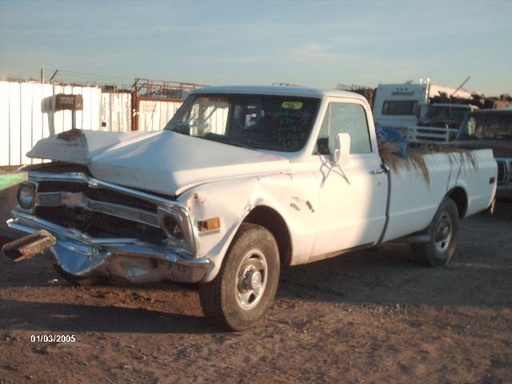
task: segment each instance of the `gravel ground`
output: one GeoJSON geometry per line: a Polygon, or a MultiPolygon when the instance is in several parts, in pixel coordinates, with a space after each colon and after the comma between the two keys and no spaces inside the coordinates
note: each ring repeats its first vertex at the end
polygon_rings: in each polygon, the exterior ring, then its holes
{"type": "MultiPolygon", "coordinates": [[[[457,255],[447,266],[436,269],[423,268],[410,261],[410,248],[400,244],[388,244],[374,250],[356,253],[284,271],[272,310],[260,327],[243,333],[225,333],[209,326],[202,315],[197,292],[187,287],[170,284],[138,286],[112,285],[75,288],[59,278],[47,260],[39,256],[22,264],[12,264],[6,257],[0,259],[0,383],[125,383],[129,382],[164,383],[512,383],[512,203],[499,203],[495,215],[477,215],[462,222],[457,255]]],[[[6,216],[14,195],[11,190],[2,192],[2,217],[6,216]]]]}

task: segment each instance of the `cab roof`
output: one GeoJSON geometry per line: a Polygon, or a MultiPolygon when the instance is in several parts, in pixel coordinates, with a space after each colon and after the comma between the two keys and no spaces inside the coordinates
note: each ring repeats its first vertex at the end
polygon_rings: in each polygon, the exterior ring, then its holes
{"type": "Polygon", "coordinates": [[[363,96],[353,92],[303,87],[281,86],[260,86],[238,85],[236,86],[215,86],[200,88],[193,91],[192,94],[249,94],[274,95],[304,97],[311,97],[322,98],[331,96],[336,97],[342,97],[366,100],[363,96]]]}

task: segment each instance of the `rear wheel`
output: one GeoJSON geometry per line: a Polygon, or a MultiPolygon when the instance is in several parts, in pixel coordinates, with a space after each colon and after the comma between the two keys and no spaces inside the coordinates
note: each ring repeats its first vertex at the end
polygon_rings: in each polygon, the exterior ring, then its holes
{"type": "Polygon", "coordinates": [[[446,264],[451,258],[455,252],[458,237],[459,223],[458,209],[454,201],[449,198],[445,198],[441,203],[432,221],[426,231],[429,239],[426,243],[416,244],[413,248],[415,259],[424,265],[431,267],[437,267],[446,264]]]}
{"type": "Polygon", "coordinates": [[[200,284],[200,301],[204,313],[209,322],[222,328],[233,331],[239,331],[253,327],[258,324],[270,308],[277,290],[280,270],[279,252],[276,242],[272,234],[264,228],[255,224],[243,223],[233,241],[225,257],[221,268],[217,276],[209,283],[200,284]]]}

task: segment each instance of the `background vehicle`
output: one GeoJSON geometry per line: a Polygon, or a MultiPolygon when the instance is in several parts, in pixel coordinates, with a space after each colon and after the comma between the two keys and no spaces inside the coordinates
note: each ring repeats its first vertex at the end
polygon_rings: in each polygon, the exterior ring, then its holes
{"type": "Polygon", "coordinates": [[[454,144],[460,146],[467,148],[492,148],[498,166],[498,183],[496,197],[512,199],[512,107],[500,109],[475,111],[467,115],[461,126],[454,144]]]}
{"type": "Polygon", "coordinates": [[[407,128],[407,141],[411,143],[436,142],[445,142],[453,140],[457,135],[458,129],[464,118],[467,113],[479,109],[475,105],[467,104],[434,103],[429,106],[424,117],[419,119],[418,124],[407,128]]]}
{"type": "Polygon", "coordinates": [[[437,84],[429,81],[420,80],[419,84],[410,82],[399,84],[379,84],[374,95],[373,113],[376,124],[386,128],[391,128],[400,132],[405,136],[407,133],[407,127],[416,125],[419,119],[424,118],[427,112],[427,107],[435,101],[440,102],[443,100],[453,103],[465,100],[469,101],[473,98],[471,92],[465,90],[460,87],[456,88],[437,84]]]}

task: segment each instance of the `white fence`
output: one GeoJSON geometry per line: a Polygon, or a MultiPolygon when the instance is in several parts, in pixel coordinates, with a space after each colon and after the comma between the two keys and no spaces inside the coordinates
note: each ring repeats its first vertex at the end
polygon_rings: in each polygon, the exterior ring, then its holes
{"type": "Polygon", "coordinates": [[[38,140],[73,128],[73,122],[78,129],[124,132],[132,130],[133,118],[137,116],[135,130],[161,130],[181,105],[181,101],[163,101],[139,100],[137,110],[132,111],[132,97],[130,93],[103,93],[100,87],[86,87],[45,84],[34,82],[14,82],[0,81],[0,166],[17,166],[35,162],[25,155],[38,140]],[[67,94],[82,95],[83,103],[83,108],[77,111],[65,110],[56,111],[49,106],[50,99],[58,94],[67,94]]]}
{"type": "Polygon", "coordinates": [[[100,118],[100,129],[104,131],[121,132],[125,132],[131,130],[132,124],[131,97],[131,93],[101,93],[100,118]]]}
{"type": "Polygon", "coordinates": [[[159,130],[163,128],[174,114],[175,114],[182,103],[174,101],[148,100],[139,100],[138,109],[138,130],[150,131],[159,130]]]}

